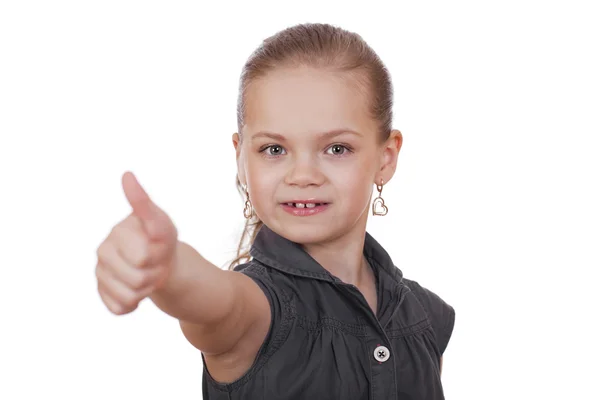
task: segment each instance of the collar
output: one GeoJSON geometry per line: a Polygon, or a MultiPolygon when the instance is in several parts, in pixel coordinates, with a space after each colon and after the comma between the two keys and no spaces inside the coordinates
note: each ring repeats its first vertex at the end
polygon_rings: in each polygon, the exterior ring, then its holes
{"type": "MultiPolygon", "coordinates": [[[[251,247],[250,254],[253,258],[266,265],[288,274],[332,282],[341,282],[341,280],[330,273],[305,251],[300,244],[293,242],[278,234],[263,224],[259,230],[251,247]]],[[[377,274],[381,269],[398,283],[402,283],[403,275],[400,269],[394,265],[387,251],[366,231],[363,253],[377,274]]]]}

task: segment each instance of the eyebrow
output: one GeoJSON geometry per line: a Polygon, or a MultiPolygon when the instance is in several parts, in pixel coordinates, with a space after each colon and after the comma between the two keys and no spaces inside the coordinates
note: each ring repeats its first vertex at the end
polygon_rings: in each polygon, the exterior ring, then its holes
{"type": "MultiPolygon", "coordinates": [[[[353,134],[358,136],[362,136],[362,134],[358,132],[354,131],[350,129],[337,129],[321,133],[318,136],[319,139],[330,139],[337,136],[344,134],[353,134]]],[[[287,140],[283,135],[275,133],[264,131],[260,131],[252,136],[252,141],[261,137],[265,137],[284,142],[287,140]]]]}

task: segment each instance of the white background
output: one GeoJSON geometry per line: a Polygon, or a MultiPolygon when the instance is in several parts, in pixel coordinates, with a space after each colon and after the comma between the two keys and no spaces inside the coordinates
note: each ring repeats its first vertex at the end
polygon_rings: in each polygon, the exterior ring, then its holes
{"type": "Polygon", "coordinates": [[[383,193],[390,214],[369,220],[368,231],[385,246],[405,275],[437,293],[457,310],[456,326],[445,356],[442,379],[448,399],[527,399],[600,398],[597,270],[600,266],[599,47],[599,15],[591,1],[415,2],[233,2],[81,1],[3,1],[0,5],[0,399],[200,399],[202,358],[180,333],[178,323],[146,298],[135,312],[121,317],[110,313],[97,295],[95,274],[96,250],[111,228],[130,212],[121,187],[121,175],[131,169],[156,202],[172,216],[184,240],[221,267],[232,258],[243,221],[243,203],[235,188],[235,157],[230,135],[237,130],[235,115],[239,74],[246,59],[263,39],[297,22],[327,22],[361,34],[391,70],[395,91],[394,126],[405,135],[397,172],[383,193]]]}

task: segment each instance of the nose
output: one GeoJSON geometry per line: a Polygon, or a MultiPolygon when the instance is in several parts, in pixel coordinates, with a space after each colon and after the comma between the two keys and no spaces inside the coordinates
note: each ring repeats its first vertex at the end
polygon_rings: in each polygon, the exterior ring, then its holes
{"type": "Polygon", "coordinates": [[[324,176],[320,170],[318,161],[308,156],[303,156],[301,157],[297,157],[293,160],[289,170],[285,178],[285,183],[289,185],[304,187],[312,185],[319,186],[323,184],[324,176]]]}

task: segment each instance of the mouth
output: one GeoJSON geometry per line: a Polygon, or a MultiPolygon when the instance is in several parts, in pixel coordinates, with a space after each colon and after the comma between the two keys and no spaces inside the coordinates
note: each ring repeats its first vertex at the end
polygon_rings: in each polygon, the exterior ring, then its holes
{"type": "Polygon", "coordinates": [[[313,199],[308,200],[295,200],[287,202],[281,203],[283,210],[295,216],[302,217],[311,216],[322,212],[328,209],[331,203],[319,200],[313,199]]]}
{"type": "Polygon", "coordinates": [[[295,201],[286,202],[282,203],[282,205],[290,207],[299,208],[316,208],[314,207],[324,206],[330,204],[327,202],[310,200],[312,201],[304,200],[297,200],[295,201]]]}

